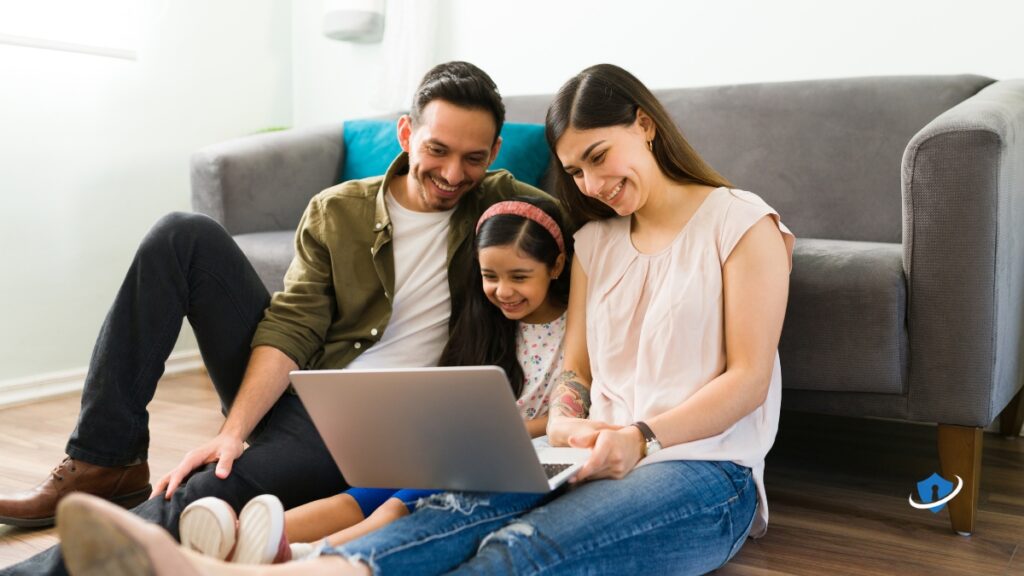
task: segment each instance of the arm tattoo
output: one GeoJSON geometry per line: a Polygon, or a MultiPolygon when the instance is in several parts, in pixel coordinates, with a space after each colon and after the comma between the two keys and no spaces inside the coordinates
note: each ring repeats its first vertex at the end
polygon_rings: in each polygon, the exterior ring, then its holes
{"type": "Polygon", "coordinates": [[[569,417],[586,418],[591,407],[590,390],[578,381],[578,374],[568,369],[558,376],[559,383],[552,394],[550,409],[554,414],[569,417]]]}

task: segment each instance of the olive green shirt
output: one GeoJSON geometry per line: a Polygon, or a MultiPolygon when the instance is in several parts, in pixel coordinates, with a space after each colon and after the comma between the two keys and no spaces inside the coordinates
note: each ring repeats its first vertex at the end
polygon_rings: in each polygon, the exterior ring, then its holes
{"type": "MultiPolygon", "coordinates": [[[[295,239],[295,255],[284,278],[284,291],[275,293],[252,341],[252,346],[271,346],[283,352],[304,369],[341,369],[382,338],[391,318],[395,276],[392,246],[392,224],[385,204],[385,193],[392,179],[408,174],[408,156],[402,152],[391,165],[385,175],[343,183],[324,190],[312,198],[299,224],[295,239]]],[[[487,174],[479,186],[462,197],[451,217],[447,246],[447,267],[453,314],[460,310],[466,288],[466,272],[471,264],[473,231],[478,217],[491,204],[513,196],[546,196],[544,192],[516,180],[508,171],[498,170],[487,174]]]]}

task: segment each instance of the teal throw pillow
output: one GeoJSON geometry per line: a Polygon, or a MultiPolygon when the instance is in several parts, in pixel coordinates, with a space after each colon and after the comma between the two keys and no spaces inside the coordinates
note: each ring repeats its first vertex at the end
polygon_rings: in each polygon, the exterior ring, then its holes
{"type": "Polygon", "coordinates": [[[384,174],[392,161],[402,151],[397,139],[397,120],[353,120],[344,122],[343,137],[345,150],[341,182],[355,180],[384,174]]]}
{"type": "MultiPolygon", "coordinates": [[[[401,151],[397,138],[397,120],[351,120],[344,123],[344,136],[345,154],[341,181],[353,180],[384,174],[394,159],[401,151]]],[[[503,143],[497,159],[491,166],[490,170],[507,169],[520,181],[539,187],[549,163],[550,156],[544,134],[544,126],[537,124],[505,123],[502,132],[503,143]]]]}
{"type": "Polygon", "coordinates": [[[497,158],[490,169],[507,169],[520,181],[539,188],[550,161],[550,154],[544,131],[544,126],[539,124],[505,123],[502,132],[502,145],[497,158]]]}

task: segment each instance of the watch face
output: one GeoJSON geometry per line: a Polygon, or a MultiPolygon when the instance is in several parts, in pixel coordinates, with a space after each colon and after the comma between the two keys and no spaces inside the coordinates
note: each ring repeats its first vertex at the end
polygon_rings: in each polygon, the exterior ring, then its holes
{"type": "Polygon", "coordinates": [[[647,455],[652,454],[662,449],[662,447],[659,441],[655,439],[656,440],[651,440],[647,442],[647,451],[646,449],[647,455]]]}

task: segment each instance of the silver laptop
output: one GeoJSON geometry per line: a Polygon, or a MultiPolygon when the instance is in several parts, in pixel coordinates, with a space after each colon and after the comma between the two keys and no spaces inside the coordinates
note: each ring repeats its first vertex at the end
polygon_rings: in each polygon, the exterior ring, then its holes
{"type": "Polygon", "coordinates": [[[529,436],[504,371],[496,366],[370,370],[292,371],[291,381],[346,481],[352,486],[371,487],[538,493],[551,491],[573,476],[589,455],[589,450],[535,445],[529,436]]]}

